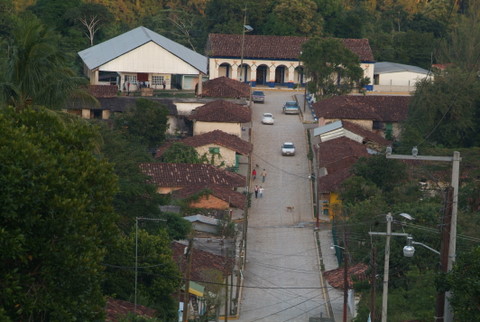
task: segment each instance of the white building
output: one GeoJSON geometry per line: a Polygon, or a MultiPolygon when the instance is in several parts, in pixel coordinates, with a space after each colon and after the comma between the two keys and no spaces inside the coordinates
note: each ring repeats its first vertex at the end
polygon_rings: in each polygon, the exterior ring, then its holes
{"type": "Polygon", "coordinates": [[[415,91],[415,86],[418,81],[425,79],[433,79],[433,74],[427,70],[420,67],[390,62],[377,62],[374,66],[374,91],[385,92],[385,91],[408,92],[415,91]]]}
{"type": "Polygon", "coordinates": [[[84,69],[92,85],[104,84],[109,85],[116,84],[120,91],[135,91],[142,87],[157,89],[168,89],[175,88],[192,90],[203,76],[207,74],[207,58],[183,46],[144,27],[139,27],[106,41],[81,51],[78,53],[84,63],[84,69]]]}

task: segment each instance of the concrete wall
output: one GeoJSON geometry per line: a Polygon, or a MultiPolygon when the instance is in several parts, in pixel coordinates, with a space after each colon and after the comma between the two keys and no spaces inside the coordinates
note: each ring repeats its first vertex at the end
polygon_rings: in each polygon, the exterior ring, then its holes
{"type": "Polygon", "coordinates": [[[236,152],[232,150],[222,146],[214,144],[210,144],[208,145],[197,147],[195,148],[199,155],[201,156],[205,154],[206,154],[208,159],[210,160],[211,156],[210,151],[209,153],[210,148],[219,148],[219,152],[220,156],[215,156],[214,158],[215,164],[216,166],[220,166],[223,162],[224,163],[223,167],[230,167],[235,165],[236,159],[236,152]]]}

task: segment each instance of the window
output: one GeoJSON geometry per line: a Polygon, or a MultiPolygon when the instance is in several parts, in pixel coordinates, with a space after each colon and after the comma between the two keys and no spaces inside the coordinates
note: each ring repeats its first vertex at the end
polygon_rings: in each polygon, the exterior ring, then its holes
{"type": "Polygon", "coordinates": [[[152,76],[152,85],[162,85],[164,81],[164,76],[152,76]]]}
{"type": "Polygon", "coordinates": [[[213,154],[218,154],[220,153],[219,148],[220,147],[210,147],[209,150],[210,153],[213,154]]]}
{"type": "Polygon", "coordinates": [[[136,84],[137,82],[137,76],[135,75],[125,75],[125,82],[129,82],[131,84],[136,84]]]}
{"type": "Polygon", "coordinates": [[[384,129],[384,123],[380,121],[373,121],[373,129],[377,130],[381,130],[384,129]]]}

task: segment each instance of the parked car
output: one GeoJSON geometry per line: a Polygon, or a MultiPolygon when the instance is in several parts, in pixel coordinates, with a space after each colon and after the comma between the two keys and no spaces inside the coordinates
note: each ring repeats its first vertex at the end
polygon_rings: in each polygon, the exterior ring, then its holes
{"type": "Polygon", "coordinates": [[[253,91],[252,94],[252,101],[256,103],[264,103],[265,101],[265,95],[263,91],[253,91]]]}
{"type": "Polygon", "coordinates": [[[274,123],[274,118],[272,114],[270,113],[264,113],[262,119],[262,123],[265,124],[273,125],[274,123]]]}
{"type": "Polygon", "coordinates": [[[294,156],[295,154],[295,147],[293,143],[291,142],[284,142],[281,148],[281,152],[283,156],[294,156]]]}
{"type": "Polygon", "coordinates": [[[283,108],[283,112],[286,114],[299,114],[300,109],[296,101],[288,101],[284,104],[283,108]]]}

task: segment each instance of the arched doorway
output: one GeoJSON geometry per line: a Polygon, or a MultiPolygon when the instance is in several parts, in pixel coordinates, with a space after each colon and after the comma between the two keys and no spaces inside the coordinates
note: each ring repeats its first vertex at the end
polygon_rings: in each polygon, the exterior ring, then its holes
{"type": "Polygon", "coordinates": [[[256,74],[256,84],[259,85],[266,85],[267,82],[268,68],[266,65],[261,65],[257,67],[256,74]]]}
{"type": "Polygon", "coordinates": [[[295,78],[294,78],[297,83],[301,85],[304,85],[305,81],[305,77],[304,70],[303,66],[299,66],[295,68],[295,78]]]}
{"type": "Polygon", "coordinates": [[[229,78],[231,73],[231,66],[227,63],[223,63],[219,66],[218,73],[218,77],[220,77],[224,76],[229,78]]]}
{"type": "Polygon", "coordinates": [[[280,66],[278,66],[275,71],[275,83],[280,85],[284,85],[286,76],[286,67],[282,65],[280,66]]]}
{"type": "Polygon", "coordinates": [[[250,67],[249,65],[244,63],[244,64],[239,67],[237,73],[237,79],[242,82],[248,82],[248,81],[250,77],[250,67]]]}

